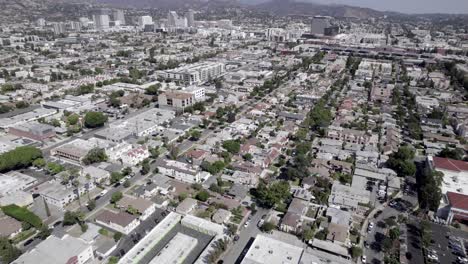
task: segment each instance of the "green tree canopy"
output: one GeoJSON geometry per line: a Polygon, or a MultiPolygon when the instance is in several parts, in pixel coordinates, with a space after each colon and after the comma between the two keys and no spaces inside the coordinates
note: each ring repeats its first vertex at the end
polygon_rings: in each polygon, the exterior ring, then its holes
{"type": "Polygon", "coordinates": [[[0,155],[0,172],[3,172],[15,169],[25,168],[31,165],[33,161],[39,158],[42,158],[42,152],[38,148],[30,146],[21,146],[0,155]]]}
{"type": "Polygon", "coordinates": [[[103,126],[107,121],[108,119],[106,115],[105,115],[101,112],[87,112],[84,119],[85,126],[89,128],[95,128],[103,126]]]}
{"type": "Polygon", "coordinates": [[[113,193],[111,197],[111,203],[117,203],[121,198],[122,200],[123,196],[122,192],[118,191],[118,192],[113,193]]]}
{"type": "Polygon", "coordinates": [[[196,194],[195,198],[200,201],[205,202],[209,199],[210,195],[206,190],[202,190],[200,191],[196,194]]]}
{"type": "Polygon", "coordinates": [[[290,194],[290,186],[288,182],[283,181],[279,181],[274,183],[269,186],[265,185],[262,181],[254,191],[254,194],[257,199],[259,204],[264,207],[270,208],[280,203],[287,198],[290,194]]]}
{"type": "Polygon", "coordinates": [[[100,162],[107,161],[108,158],[106,154],[104,149],[100,148],[92,148],[83,159],[83,163],[86,165],[87,165],[100,162]]]}
{"type": "Polygon", "coordinates": [[[222,147],[228,151],[229,152],[233,154],[237,154],[240,150],[240,143],[238,141],[234,140],[227,140],[222,143],[222,147]]]}

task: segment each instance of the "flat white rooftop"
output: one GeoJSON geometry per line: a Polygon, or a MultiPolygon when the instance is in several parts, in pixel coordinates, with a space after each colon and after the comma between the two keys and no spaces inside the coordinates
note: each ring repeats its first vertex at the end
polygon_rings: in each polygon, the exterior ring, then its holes
{"type": "Polygon", "coordinates": [[[242,264],[298,264],[303,252],[303,248],[296,246],[262,235],[257,235],[257,236],[243,260],[242,264]]]}
{"type": "Polygon", "coordinates": [[[148,233],[145,237],[120,259],[119,264],[138,264],[144,256],[150,252],[166,234],[180,222],[182,215],[172,212],[164,218],[161,222],[148,233]]]}
{"type": "Polygon", "coordinates": [[[197,245],[198,242],[197,239],[187,235],[181,233],[177,233],[177,234],[158,254],[153,258],[149,264],[158,264],[162,263],[169,264],[179,264],[183,263],[186,258],[197,245]]]}

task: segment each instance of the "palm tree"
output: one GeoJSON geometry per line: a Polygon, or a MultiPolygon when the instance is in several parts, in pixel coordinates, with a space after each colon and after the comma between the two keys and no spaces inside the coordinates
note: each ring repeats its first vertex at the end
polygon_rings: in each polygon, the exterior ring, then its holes
{"type": "Polygon", "coordinates": [[[80,194],[79,187],[81,184],[79,180],[77,179],[75,179],[72,183],[72,185],[76,188],[76,192],[80,208],[81,208],[82,204],[81,206],[80,194]]]}
{"type": "Polygon", "coordinates": [[[88,201],[92,200],[90,198],[89,189],[89,185],[91,180],[91,176],[88,172],[85,177],[87,181],[87,191],[88,201]]]}

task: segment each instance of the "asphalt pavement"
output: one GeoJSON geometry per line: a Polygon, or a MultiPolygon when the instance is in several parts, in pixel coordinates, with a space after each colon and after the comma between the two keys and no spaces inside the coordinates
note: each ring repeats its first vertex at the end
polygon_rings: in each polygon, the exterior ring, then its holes
{"type": "Polygon", "coordinates": [[[249,225],[245,228],[244,226],[240,227],[239,238],[228,250],[225,254],[223,258],[224,263],[235,264],[240,263],[248,250],[252,240],[261,232],[257,225],[263,215],[268,214],[270,210],[262,208],[258,208],[257,212],[252,218],[249,225]]]}

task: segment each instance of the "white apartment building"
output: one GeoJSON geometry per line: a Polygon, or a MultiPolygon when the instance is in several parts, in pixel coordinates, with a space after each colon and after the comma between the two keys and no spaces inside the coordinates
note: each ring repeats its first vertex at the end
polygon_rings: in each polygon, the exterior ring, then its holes
{"type": "Polygon", "coordinates": [[[181,181],[191,183],[201,182],[209,176],[209,173],[200,171],[197,166],[193,166],[193,165],[181,162],[174,160],[160,159],[156,161],[156,165],[158,168],[160,173],[169,177],[174,178],[181,181]]]}
{"type": "Polygon", "coordinates": [[[156,71],[156,76],[171,80],[180,81],[187,84],[192,85],[202,84],[210,80],[217,78],[225,73],[225,64],[218,62],[203,62],[199,63],[182,66],[178,68],[169,70],[161,71],[156,71]]]}

